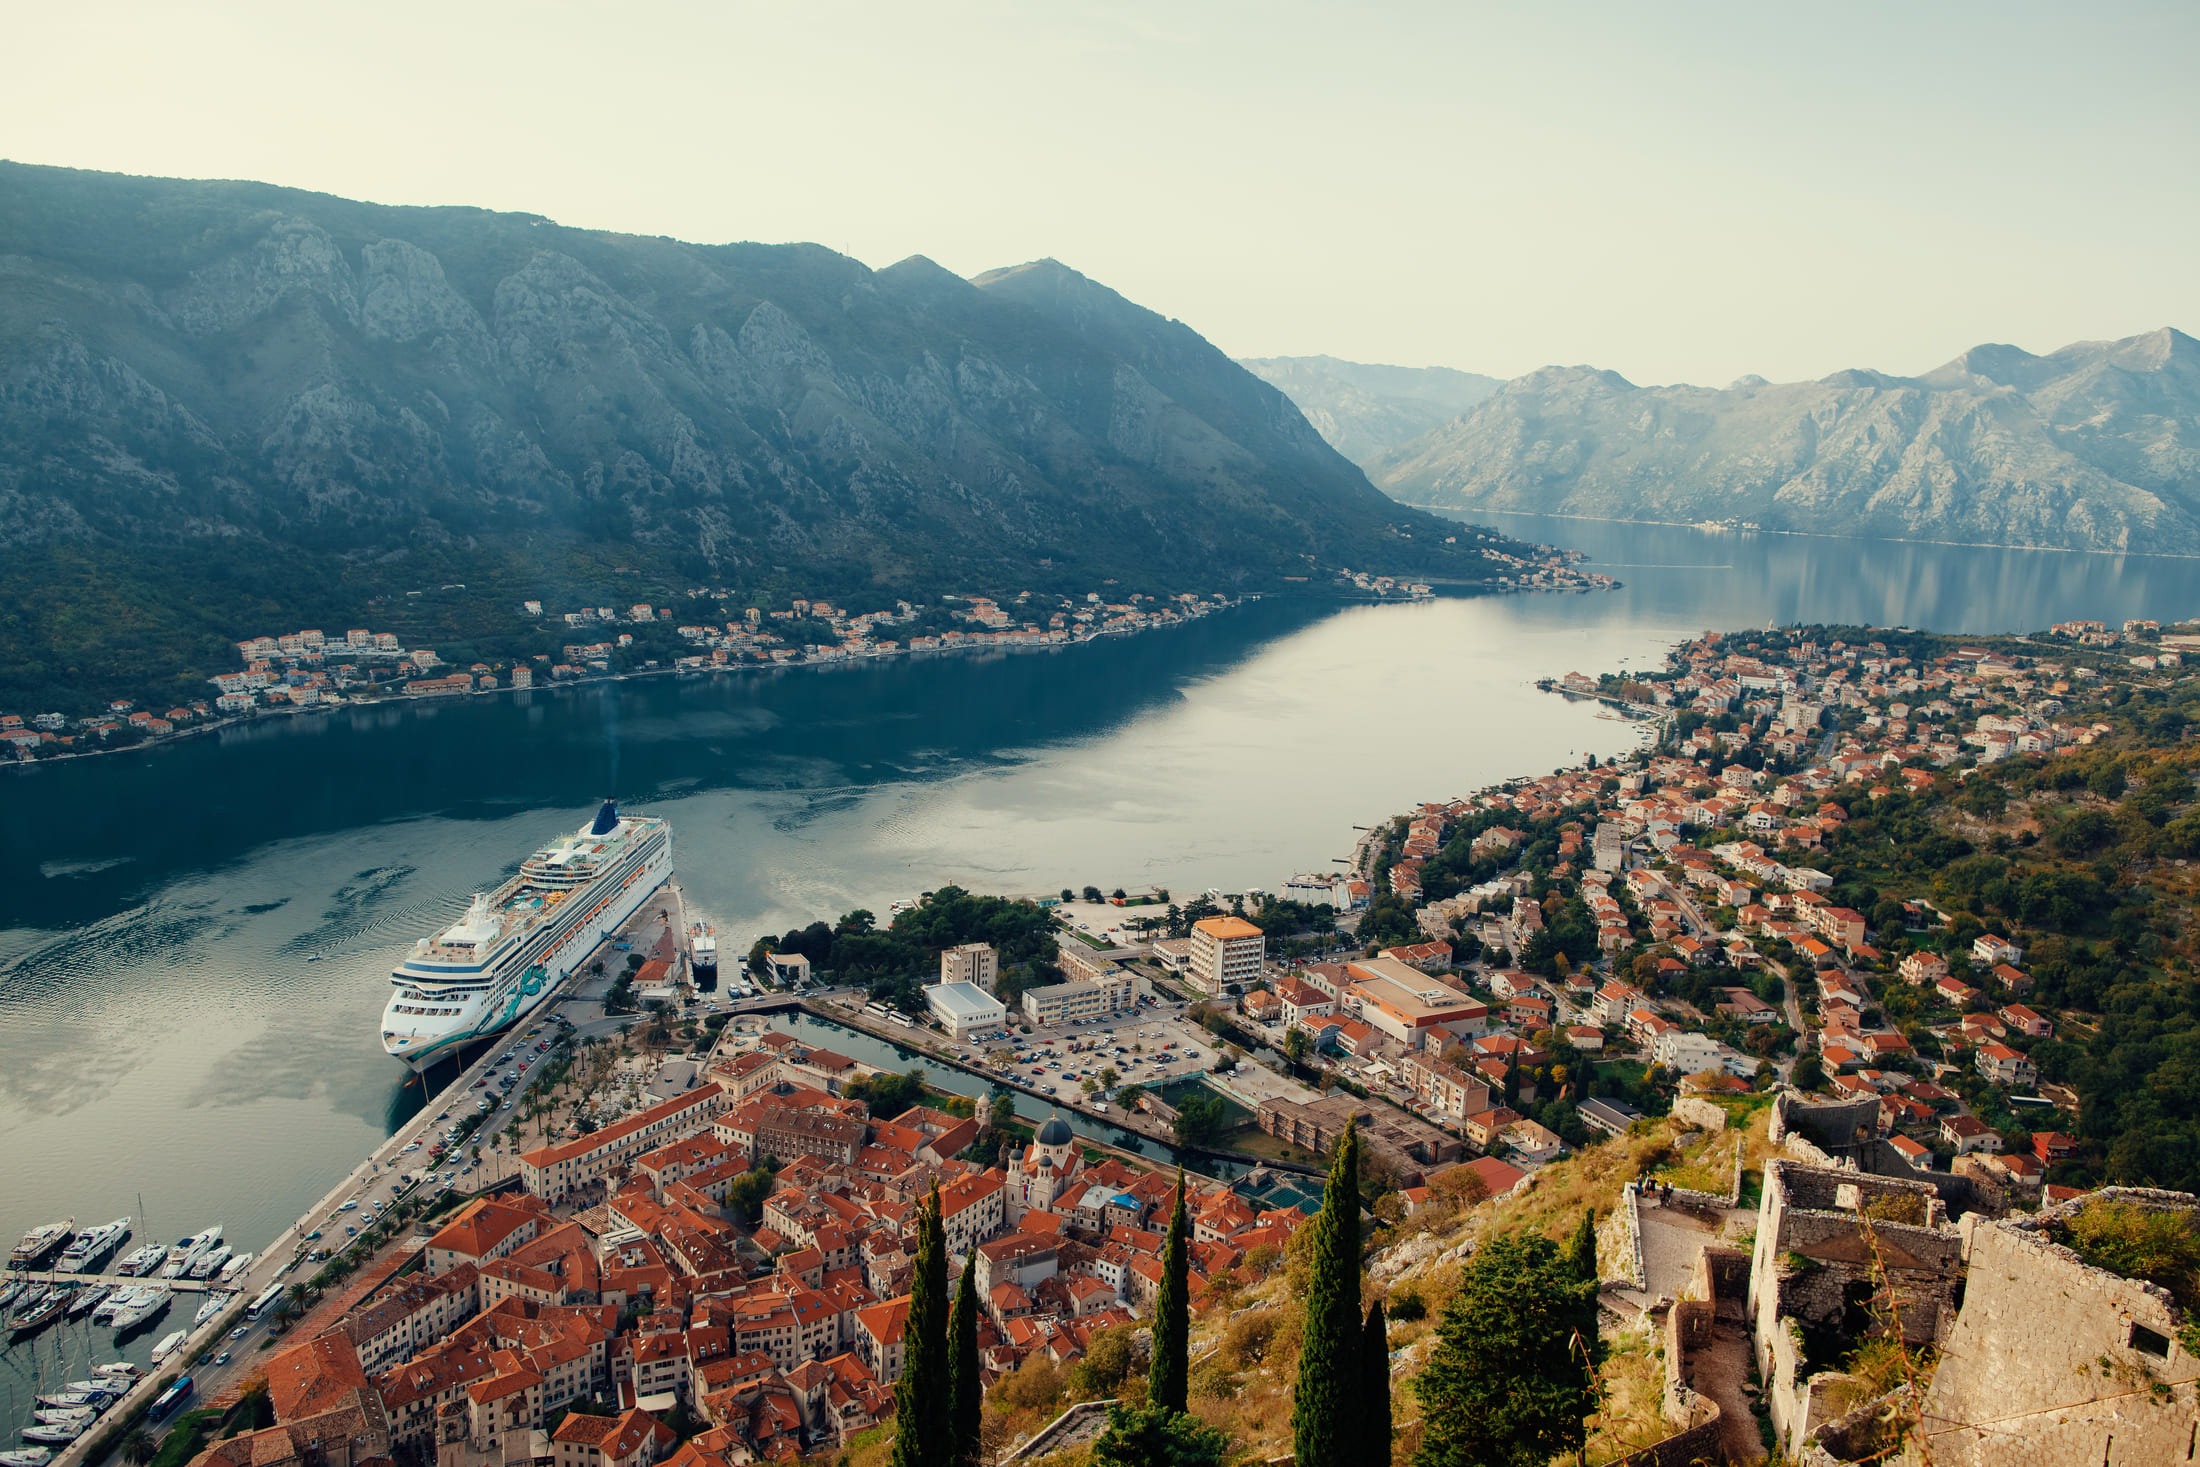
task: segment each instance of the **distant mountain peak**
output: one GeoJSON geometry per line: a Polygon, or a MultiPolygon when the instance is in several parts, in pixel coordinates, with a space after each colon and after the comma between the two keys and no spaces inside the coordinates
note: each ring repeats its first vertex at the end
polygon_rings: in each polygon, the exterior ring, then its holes
{"type": "Polygon", "coordinates": [[[1324,355],[1246,359],[1239,363],[1289,397],[1310,423],[1339,452],[1364,467],[1472,407],[1500,388],[1500,379],[1444,367],[1415,368],[1359,362],[1324,355]]]}
{"type": "Polygon", "coordinates": [[[2200,553],[2200,342],[2172,327],[2118,341],[2075,343],[2043,356],[2003,343],[1983,343],[1919,378],[1851,368],[1811,382],[1776,384],[1749,377],[1722,391],[1689,386],[1631,388],[1614,375],[1585,368],[1547,368],[1514,380],[1483,403],[1369,465],[1379,486],[1414,504],[1646,520],[1742,520],[1771,529],[2125,552],[2200,553]]]}
{"type": "Polygon", "coordinates": [[[1639,390],[1636,384],[1615,371],[1584,365],[1550,365],[1527,373],[1506,383],[1500,394],[1518,389],[1524,392],[1559,390],[1579,391],[1584,390],[1609,394],[1629,393],[1639,390]]]}

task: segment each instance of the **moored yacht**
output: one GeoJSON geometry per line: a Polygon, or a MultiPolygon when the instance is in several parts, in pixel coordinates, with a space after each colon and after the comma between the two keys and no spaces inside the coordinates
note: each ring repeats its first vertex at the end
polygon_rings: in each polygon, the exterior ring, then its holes
{"type": "Polygon", "coordinates": [[[157,1367],[184,1345],[189,1336],[189,1329],[178,1329],[165,1336],[153,1349],[150,1356],[151,1363],[157,1367]]]}
{"type": "Polygon", "coordinates": [[[70,1243],[54,1266],[58,1272],[86,1272],[129,1235],[132,1218],[123,1217],[87,1230],[70,1243]]]}
{"type": "Polygon", "coordinates": [[[166,1249],[156,1242],[148,1242],[135,1249],[116,1264],[114,1272],[126,1276],[138,1276],[148,1274],[159,1266],[165,1257],[166,1249]]]}
{"type": "Polygon", "coordinates": [[[188,1270],[188,1276],[196,1281],[212,1278],[229,1260],[234,1251],[225,1243],[204,1254],[192,1263],[188,1270]]]}
{"type": "Polygon", "coordinates": [[[236,1296],[234,1292],[214,1292],[209,1294],[194,1315],[193,1326],[203,1325],[217,1316],[236,1296]]]}
{"type": "Polygon", "coordinates": [[[690,965],[695,987],[702,992],[715,991],[718,980],[718,950],[714,928],[708,922],[696,923],[691,930],[690,947],[690,965]]]}
{"type": "Polygon", "coordinates": [[[605,800],[592,823],[533,852],[514,877],[489,894],[475,896],[462,919],[418,943],[393,972],[394,993],[386,1005],[380,1032],[385,1051],[414,1069],[424,1068],[470,1042],[505,1030],[533,1010],[604,938],[617,930],[672,874],[670,825],[663,818],[622,816],[615,800],[605,800]]]}
{"type": "Polygon", "coordinates": [[[77,1290],[66,1305],[65,1314],[68,1319],[75,1320],[96,1310],[113,1291],[115,1286],[100,1284],[77,1290]]]}
{"type": "Polygon", "coordinates": [[[159,1278],[181,1278],[207,1252],[218,1244],[222,1235],[222,1226],[217,1225],[179,1241],[169,1249],[159,1272],[159,1278]]]}
{"type": "Polygon", "coordinates": [[[170,1290],[158,1285],[148,1285],[135,1290],[131,1298],[116,1305],[112,1318],[113,1325],[118,1332],[125,1332],[146,1322],[166,1308],[170,1298],[170,1290]]]}
{"type": "Polygon", "coordinates": [[[73,1441],[82,1434],[85,1427],[76,1425],[51,1425],[41,1424],[24,1428],[19,1434],[25,1442],[64,1445],[73,1441]]]}
{"type": "Polygon", "coordinates": [[[19,1308],[11,1321],[11,1328],[18,1333],[28,1333],[40,1329],[60,1316],[67,1304],[69,1291],[53,1287],[44,1291],[19,1308]]]}
{"type": "Polygon", "coordinates": [[[248,1251],[231,1257],[222,1267],[219,1276],[219,1281],[224,1284],[235,1282],[247,1271],[257,1256],[254,1252],[248,1251]]]}
{"type": "Polygon", "coordinates": [[[58,1222],[41,1225],[26,1232],[12,1252],[9,1266],[20,1269],[35,1267],[69,1238],[74,1226],[72,1218],[58,1222]]]}

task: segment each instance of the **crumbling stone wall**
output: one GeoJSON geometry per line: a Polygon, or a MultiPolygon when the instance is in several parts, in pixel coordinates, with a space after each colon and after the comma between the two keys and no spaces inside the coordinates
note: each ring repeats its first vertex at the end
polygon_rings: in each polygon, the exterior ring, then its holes
{"type": "Polygon", "coordinates": [[[1853,1406],[1855,1393],[1835,1380],[1813,1390],[1805,1327],[1843,1340],[1869,1333],[1896,1333],[1913,1346],[1938,1342],[1953,1325],[1964,1280],[1961,1234],[1946,1225],[1945,1208],[1929,1183],[1776,1158],[1769,1162],[1749,1285],[1749,1313],[1767,1409],[1787,1451],[1798,1452],[1811,1424],[1853,1406]]]}
{"type": "Polygon", "coordinates": [[[2186,1317],[2163,1289],[2091,1267],[2051,1238],[2054,1227],[2092,1201],[2121,1200],[2152,1209],[2193,1210],[2200,1202],[2188,1194],[2112,1187],[2032,1216],[1964,1222],[1970,1270],[1963,1305],[1919,1415],[1918,1436],[1935,1467],[2153,1467],[2193,1461],[2200,1448],[2200,1363],[2177,1338],[2186,1317]]]}
{"type": "Polygon", "coordinates": [[[1860,1160],[1877,1142],[1880,1104],[1876,1098],[1867,1096],[1847,1101],[1812,1101],[1791,1090],[1784,1090],[1775,1097],[1768,1125],[1769,1142],[1815,1165],[1861,1164],[1860,1160]]]}

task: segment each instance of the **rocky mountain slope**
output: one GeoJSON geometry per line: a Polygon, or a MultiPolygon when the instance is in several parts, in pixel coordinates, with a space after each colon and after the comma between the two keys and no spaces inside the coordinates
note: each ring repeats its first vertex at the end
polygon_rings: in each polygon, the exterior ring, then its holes
{"type": "Polygon", "coordinates": [[[1198,337],[1051,260],[966,281],[919,257],[878,272],[818,246],[706,245],[564,228],[544,218],[460,208],[392,208],[250,183],[180,182],[0,164],[0,546],[0,632],[22,656],[98,659],[183,624],[218,640],[301,622],[361,625],[362,606],[427,585],[589,598],[701,584],[872,600],[953,590],[1244,589],[1342,564],[1477,577],[1484,562],[1441,541],[1458,527],[1398,506],[1320,439],[1289,401],[1198,337]]]}
{"type": "Polygon", "coordinates": [[[1611,372],[1551,367],[1515,380],[1460,417],[1371,463],[1371,476],[1406,503],[1662,521],[1741,520],[1774,529],[2105,551],[2200,553],[2200,341],[2167,328],[2116,342],[2075,344],[2041,357],[2010,346],[1980,346],[1921,378],[1848,370],[1815,382],[1774,384],[1750,377],[1722,390],[1685,386],[1641,388],[1611,372]]]}
{"type": "Polygon", "coordinates": [[[1326,356],[1243,359],[1240,364],[1289,396],[1319,433],[1342,454],[1364,468],[1383,455],[1444,424],[1491,395],[1503,385],[1502,379],[1440,367],[1417,368],[1357,363],[1326,356]]]}

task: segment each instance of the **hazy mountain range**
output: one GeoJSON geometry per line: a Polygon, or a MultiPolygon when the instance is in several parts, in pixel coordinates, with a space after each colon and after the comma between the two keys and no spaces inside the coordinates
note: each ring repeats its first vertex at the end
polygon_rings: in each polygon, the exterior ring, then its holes
{"type": "Polygon", "coordinates": [[[1240,364],[1289,395],[1317,431],[1342,454],[1362,467],[1451,420],[1503,387],[1503,379],[1441,367],[1413,368],[1355,363],[1328,356],[1243,359],[1240,364]]]}
{"type": "Polygon", "coordinates": [[[650,583],[853,596],[989,589],[1227,589],[1270,585],[1339,564],[1479,576],[1487,562],[1442,540],[1458,526],[1397,506],[1316,434],[1290,402],[1195,334],[1051,260],[963,279],[918,256],[879,272],[818,246],[702,245],[565,228],[541,217],[458,208],[390,208],[253,183],[183,182],[0,164],[0,546],[0,632],[23,657],[123,655],[134,619],[226,639],[311,619],[343,623],[374,598],[445,583],[591,600],[650,583]]]}
{"type": "MultiPolygon", "coordinates": [[[[1399,443],[1356,432],[1359,460],[1379,486],[1409,504],[1661,521],[1739,520],[1771,529],[2088,550],[2200,553],[2200,342],[2168,328],[2121,341],[2073,344],[2043,357],[2006,345],[1983,345],[1920,377],[1847,370],[1814,382],[1775,384],[1749,377],[1724,389],[1636,386],[1613,372],[1555,366],[1514,379],[1441,425],[1399,443]]],[[[1319,425],[1335,389],[1281,380],[1319,425]]],[[[1420,410],[1426,395],[1416,391],[1395,404],[1400,414],[1420,410]]]]}

